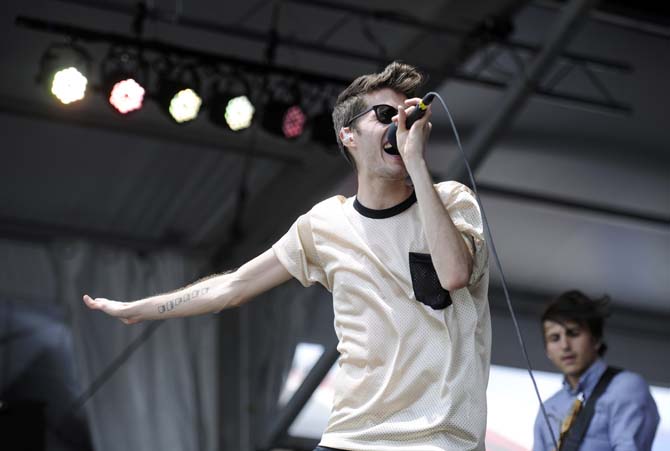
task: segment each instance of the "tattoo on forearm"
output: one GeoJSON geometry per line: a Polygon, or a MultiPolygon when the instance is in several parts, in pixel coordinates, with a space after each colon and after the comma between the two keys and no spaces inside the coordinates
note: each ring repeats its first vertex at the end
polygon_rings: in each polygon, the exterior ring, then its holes
{"type": "Polygon", "coordinates": [[[195,289],[185,294],[174,299],[169,300],[162,304],[158,305],[158,309],[159,315],[173,310],[180,305],[205,294],[209,291],[209,287],[204,287],[199,289],[195,289]]]}

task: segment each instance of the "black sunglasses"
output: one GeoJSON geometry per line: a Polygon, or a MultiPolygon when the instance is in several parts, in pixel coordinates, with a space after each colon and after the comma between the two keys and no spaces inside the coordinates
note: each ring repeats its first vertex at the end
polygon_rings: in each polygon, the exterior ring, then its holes
{"type": "Polygon", "coordinates": [[[390,105],[382,104],[378,104],[380,105],[375,105],[356,115],[347,123],[347,126],[350,126],[355,120],[371,111],[374,111],[377,119],[380,123],[385,124],[391,124],[394,116],[398,114],[398,110],[390,105]]]}

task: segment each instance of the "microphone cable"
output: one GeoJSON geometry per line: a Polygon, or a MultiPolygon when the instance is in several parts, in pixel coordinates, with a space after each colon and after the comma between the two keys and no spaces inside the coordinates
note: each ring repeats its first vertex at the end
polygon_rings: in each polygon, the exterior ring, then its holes
{"type": "Polygon", "coordinates": [[[445,102],[439,94],[431,91],[424,98],[429,95],[433,95],[439,100],[447,114],[451,126],[471,183],[480,209],[485,230],[489,238],[490,248],[495,260],[496,266],[500,274],[506,302],[526,364],[527,370],[532,382],[536,396],[539,402],[541,411],[551,436],[554,445],[554,449],[558,450],[558,444],[548,416],[541,398],[532,370],[525,342],[522,335],[510,298],[506,280],[499,257],[496,250],[492,234],[477,188],[476,182],[465,153],[462,147],[460,137],[449,109],[445,102]]]}

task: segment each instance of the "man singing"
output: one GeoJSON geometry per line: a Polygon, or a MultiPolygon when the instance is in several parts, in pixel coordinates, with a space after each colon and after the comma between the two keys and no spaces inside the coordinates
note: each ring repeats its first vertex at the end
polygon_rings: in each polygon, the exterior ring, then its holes
{"type": "Polygon", "coordinates": [[[233,272],[212,276],[174,292],[127,303],[84,296],[86,304],[129,323],[213,312],[239,305],[293,277],[306,286],[319,282],[332,293],[339,356],[332,413],[317,450],[392,451],[484,450],[486,415],[486,388],[489,374],[491,335],[488,302],[488,256],[479,208],[470,189],[452,180],[433,185],[424,157],[431,128],[429,110],[407,130],[406,118],[421,100],[413,96],[423,77],[411,66],[394,62],[380,72],[359,77],[339,95],[332,115],[339,147],[356,172],[358,185],[355,198],[336,196],[322,201],[297,219],[285,235],[269,249],[233,272]],[[399,155],[388,153],[387,129],[395,121],[399,155]]]}

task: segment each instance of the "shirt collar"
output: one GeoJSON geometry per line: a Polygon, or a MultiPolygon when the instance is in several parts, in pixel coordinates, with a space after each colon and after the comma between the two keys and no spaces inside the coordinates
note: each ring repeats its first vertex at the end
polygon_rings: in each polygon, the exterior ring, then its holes
{"type": "Polygon", "coordinates": [[[580,378],[576,388],[572,388],[566,378],[563,379],[563,387],[570,395],[574,396],[580,393],[583,393],[585,398],[589,397],[595,386],[605,371],[607,367],[606,363],[602,359],[598,358],[584,373],[580,378]]]}
{"type": "Polygon", "coordinates": [[[354,199],[353,205],[357,212],[364,216],[374,219],[383,219],[391,217],[401,213],[410,208],[417,200],[415,192],[412,192],[408,198],[399,204],[385,209],[373,209],[366,207],[359,202],[357,198],[354,199]]]}

